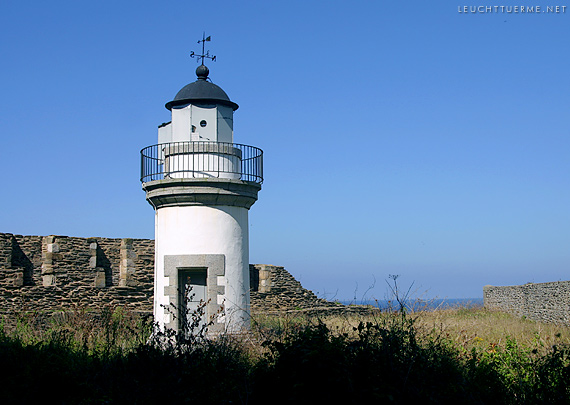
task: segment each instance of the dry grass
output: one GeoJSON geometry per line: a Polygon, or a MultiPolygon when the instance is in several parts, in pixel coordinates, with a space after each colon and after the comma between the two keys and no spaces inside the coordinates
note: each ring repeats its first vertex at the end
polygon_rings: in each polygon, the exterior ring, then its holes
{"type": "Polygon", "coordinates": [[[417,313],[418,324],[425,330],[432,330],[440,333],[467,350],[476,347],[481,348],[487,346],[504,346],[507,337],[517,341],[519,345],[547,352],[555,344],[570,344],[570,327],[566,325],[557,325],[532,321],[497,311],[490,311],[483,308],[457,308],[417,313]]]}
{"type": "MultiPolygon", "coordinates": [[[[457,308],[415,311],[407,314],[408,318],[414,321],[415,328],[424,336],[439,336],[446,339],[455,346],[470,352],[471,348],[484,349],[488,347],[505,346],[507,338],[514,340],[521,346],[538,350],[541,354],[547,352],[554,345],[566,344],[570,346],[570,326],[542,323],[520,318],[503,312],[487,310],[481,307],[457,307],[457,308]]],[[[308,324],[322,321],[335,333],[352,335],[360,322],[371,322],[381,324],[395,313],[377,311],[373,314],[365,316],[357,315],[343,315],[312,317],[304,315],[289,314],[277,316],[273,315],[258,315],[254,317],[256,329],[261,338],[266,337],[276,337],[299,329],[308,324]]]]}

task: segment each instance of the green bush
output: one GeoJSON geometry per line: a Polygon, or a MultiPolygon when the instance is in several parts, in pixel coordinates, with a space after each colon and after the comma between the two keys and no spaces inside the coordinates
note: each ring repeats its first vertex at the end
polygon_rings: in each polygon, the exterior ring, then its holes
{"type": "Polygon", "coordinates": [[[265,403],[269,402],[298,403],[404,403],[525,404],[570,403],[570,347],[559,343],[545,352],[521,344],[509,337],[504,345],[477,346],[468,352],[440,332],[427,333],[417,326],[416,319],[403,310],[385,313],[346,332],[333,331],[320,320],[279,324],[279,333],[255,334],[241,337],[228,335],[197,339],[156,334],[150,339],[148,324],[130,317],[127,313],[115,309],[92,319],[78,313],[42,330],[34,329],[32,317],[24,318],[12,328],[0,328],[0,360],[6,375],[0,382],[3,403],[29,403],[37,401],[57,403],[152,403],[166,401],[174,403],[265,403]]]}

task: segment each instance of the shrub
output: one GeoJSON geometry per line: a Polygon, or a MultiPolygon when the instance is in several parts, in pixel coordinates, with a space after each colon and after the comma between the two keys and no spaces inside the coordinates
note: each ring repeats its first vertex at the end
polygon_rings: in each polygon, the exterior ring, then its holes
{"type": "Polygon", "coordinates": [[[34,330],[33,316],[11,329],[0,329],[0,363],[9,373],[0,381],[4,403],[24,403],[36,401],[62,403],[147,403],[168,400],[175,403],[197,402],[208,403],[265,403],[269,401],[305,403],[432,403],[501,404],[570,403],[570,346],[560,342],[548,348],[542,347],[544,340],[537,336],[534,345],[522,344],[511,336],[500,344],[485,342],[480,338],[469,350],[448,334],[424,328],[416,316],[401,308],[360,321],[351,329],[333,330],[322,319],[285,319],[271,326],[271,333],[257,332],[244,336],[224,335],[195,339],[183,334],[169,340],[149,339],[148,325],[130,319],[128,313],[116,309],[97,317],[79,311],[50,325],[48,330],[34,330]]]}

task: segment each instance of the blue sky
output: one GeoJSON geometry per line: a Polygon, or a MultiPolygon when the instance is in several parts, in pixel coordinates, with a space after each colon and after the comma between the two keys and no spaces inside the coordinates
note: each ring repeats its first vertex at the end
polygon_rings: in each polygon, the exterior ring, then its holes
{"type": "MultiPolygon", "coordinates": [[[[483,286],[566,280],[570,264],[570,53],[570,13],[458,13],[458,6],[519,5],[520,1],[466,3],[459,1],[209,1],[102,1],[4,2],[0,16],[2,63],[0,67],[3,174],[0,232],[19,234],[153,238],[154,216],[139,183],[139,149],[157,142],[157,125],[170,119],[164,105],[186,84],[195,80],[196,61],[188,56],[204,31],[213,38],[208,47],[218,60],[210,65],[210,78],[241,106],[235,115],[234,141],[263,148],[265,155],[265,181],[258,201],[250,211],[250,262],[282,265],[320,296],[339,299],[384,298],[388,274],[398,274],[400,283],[425,298],[481,297],[483,286]]],[[[565,6],[568,2],[536,0],[528,6],[565,6]]]]}

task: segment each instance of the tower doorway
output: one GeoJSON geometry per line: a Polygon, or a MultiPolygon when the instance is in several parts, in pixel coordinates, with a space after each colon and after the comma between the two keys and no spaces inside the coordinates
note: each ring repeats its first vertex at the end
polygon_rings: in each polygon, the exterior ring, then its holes
{"type": "Polygon", "coordinates": [[[206,310],[207,306],[207,269],[183,269],[179,270],[179,292],[180,296],[179,301],[179,330],[183,330],[187,333],[191,332],[195,333],[199,332],[206,326],[208,319],[208,314],[206,310]]]}

